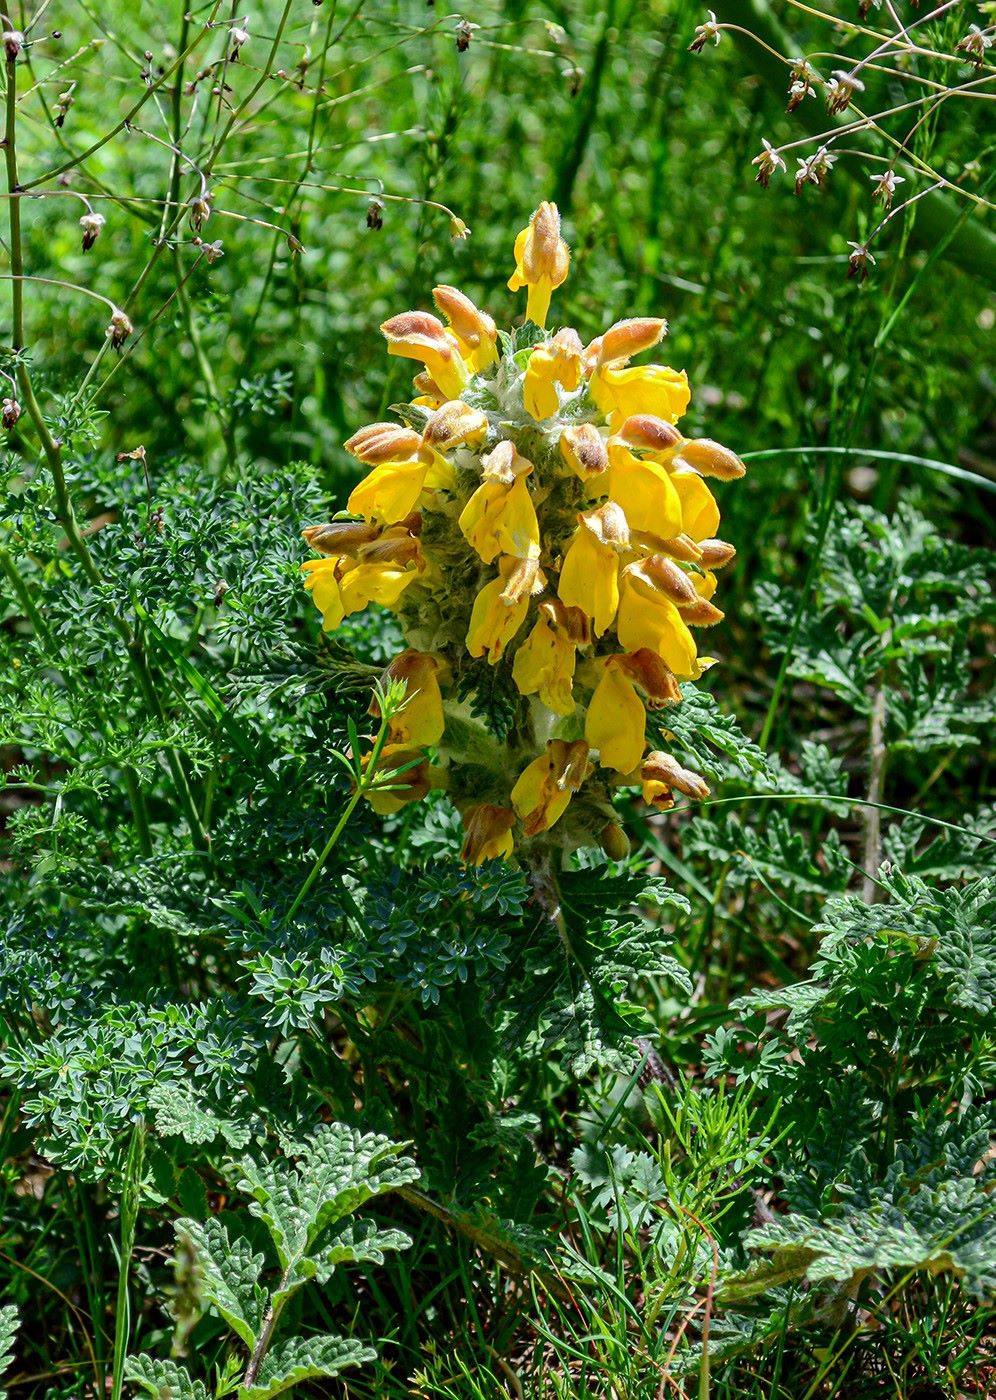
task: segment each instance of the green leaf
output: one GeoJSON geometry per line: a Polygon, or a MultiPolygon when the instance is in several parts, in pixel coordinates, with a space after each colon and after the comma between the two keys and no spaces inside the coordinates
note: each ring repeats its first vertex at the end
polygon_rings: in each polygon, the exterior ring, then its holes
{"type": "Polygon", "coordinates": [[[155,1400],[208,1400],[208,1391],[201,1381],[193,1379],[187,1370],[174,1362],[160,1360],[144,1353],[126,1358],[124,1368],[125,1377],[153,1396],[155,1400]]]}
{"type": "MultiPolygon", "coordinates": [[[[12,1305],[0,1306],[0,1377],[7,1368],[12,1358],[14,1338],[18,1329],[18,1316],[16,1307],[12,1305]]],[[[0,1396],[6,1395],[6,1391],[0,1387],[0,1396]]]]}
{"type": "Polygon", "coordinates": [[[376,1351],[354,1340],[330,1335],[320,1335],[308,1338],[299,1337],[288,1339],[273,1346],[262,1363],[255,1384],[239,1389],[239,1400],[268,1400],[295,1385],[311,1379],[334,1377],[347,1368],[370,1362],[376,1358],[376,1351]]]}
{"type": "Polygon", "coordinates": [[[175,1225],[176,1237],[188,1240],[195,1255],[200,1274],[203,1297],[212,1304],[250,1350],[260,1334],[268,1296],[258,1280],[265,1260],[261,1254],[254,1254],[248,1241],[242,1237],[232,1241],[224,1224],[213,1216],[202,1223],[188,1218],[178,1220],[175,1225]]]}

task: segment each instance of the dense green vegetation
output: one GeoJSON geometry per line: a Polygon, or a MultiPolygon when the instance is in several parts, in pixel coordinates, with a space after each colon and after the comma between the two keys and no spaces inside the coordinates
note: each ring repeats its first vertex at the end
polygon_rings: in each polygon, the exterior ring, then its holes
{"type": "MultiPolygon", "coordinates": [[[[985,1397],[996,1386],[993,1152],[996,917],[990,523],[996,485],[991,357],[993,5],[715,0],[715,17],[691,0],[496,0],[459,16],[418,0],[260,0],[255,4],[2,4],[4,105],[0,578],[0,1378],[13,1396],[268,1400],[281,1393],[474,1400],[496,1397],[985,1397]],[[523,857],[464,866],[460,814],[442,791],[383,816],[370,809],[359,755],[405,699],[390,688],[370,715],[371,686],[403,644],[396,618],[374,605],[328,636],[301,583],[302,528],[332,518],[363,473],[343,442],[411,396],[412,363],[387,356],[378,325],[453,283],[506,327],[522,324],[524,300],[507,289],[514,237],[542,200],[557,202],[573,260],[550,319],[590,341],[622,317],[667,317],[664,357],[693,387],[683,433],[727,443],[748,465],[745,479],[716,490],[736,559],[722,575],[712,668],[656,717],[655,741],[708,781],[710,797],[658,813],[626,785],[612,799],[633,851],[568,850],[555,873],[523,857]]],[[[516,700],[480,664],[475,715],[501,743],[516,700]]]]}

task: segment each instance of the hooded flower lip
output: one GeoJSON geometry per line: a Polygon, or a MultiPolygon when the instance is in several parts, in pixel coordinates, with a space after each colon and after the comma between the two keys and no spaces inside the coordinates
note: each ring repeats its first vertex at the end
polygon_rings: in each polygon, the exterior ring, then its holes
{"type": "Polygon", "coordinates": [[[560,216],[556,205],[543,201],[533,214],[527,227],[516,237],[514,251],[516,267],[507,284],[510,290],[517,291],[524,286],[528,288],[526,318],[541,328],[545,326],[553,290],[563,284],[569,272],[570,260],[569,248],[560,236],[560,216]]]}
{"type": "Polygon", "coordinates": [[[453,338],[448,336],[441,322],[430,313],[410,311],[393,317],[383,323],[380,328],[388,342],[389,353],[423,362],[435,386],[448,398],[458,398],[469,379],[468,370],[453,338]]]}
{"type": "Polygon", "coordinates": [[[497,329],[494,321],[487,313],[480,311],[467,296],[456,288],[444,284],[433,288],[433,299],[438,309],[448,322],[450,330],[457,340],[462,356],[475,372],[486,368],[497,360],[497,329]]]}
{"type": "Polygon", "coordinates": [[[619,783],[641,782],[648,803],[666,809],[674,791],[703,796],[705,782],[664,752],[644,753],[667,729],[647,715],[683,700],[679,680],[697,678],[712,661],[699,656],[692,629],[721,621],[716,574],[736,551],[718,537],[719,511],[709,483],[736,481],[745,471],[739,456],[708,438],[688,439],[675,424],[690,400],[686,374],[662,364],[629,362],[660,344],[667,323],[656,316],[620,319],[585,347],[573,328],[543,331],[553,292],[566,278],[570,261],[555,205],[543,203],[517,238],[512,289],[527,288],[527,329],[499,337],[494,320],[458,289],[443,283],[432,290],[436,312],[412,310],[383,322],[390,353],[418,362],[411,407],[398,410],[403,423],[376,422],[354,433],[345,447],[368,471],[347,502],[352,516],[309,527],[303,534],[317,555],[301,567],[327,631],[372,603],[394,610],[406,642],[386,677],[407,682],[406,703],[388,721],[377,773],[406,769],[388,790],[376,783],[367,796],[378,811],[395,811],[442,782],[464,818],[463,860],[474,863],[510,856],[522,841],[566,848],[598,843],[615,859],[625,859],[628,843],[609,806],[619,783]],[[445,740],[440,768],[431,768],[424,754],[445,740]],[[575,791],[585,798],[563,819],[575,791]]]}
{"type": "Polygon", "coordinates": [[[561,454],[566,464],[583,482],[599,476],[609,468],[609,458],[604,439],[596,426],[592,422],[566,427],[561,434],[559,444],[561,454]]]}

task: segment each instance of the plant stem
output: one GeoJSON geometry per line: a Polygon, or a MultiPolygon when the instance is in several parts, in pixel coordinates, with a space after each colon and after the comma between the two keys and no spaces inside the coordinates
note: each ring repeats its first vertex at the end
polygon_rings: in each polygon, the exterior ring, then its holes
{"type": "Polygon", "coordinates": [[[121,1400],[124,1377],[124,1363],[126,1358],[130,1328],[130,1306],[128,1292],[128,1278],[139,1210],[145,1143],[145,1125],[141,1121],[134,1126],[128,1154],[120,1208],[121,1236],[117,1297],[116,1301],[111,1400],[121,1400]]]}
{"type": "MultiPolygon", "coordinates": [[[[869,740],[869,780],[864,814],[865,830],[863,865],[865,874],[862,891],[865,902],[873,904],[880,896],[880,890],[875,878],[881,861],[881,800],[883,795],[887,748],[884,740],[887,711],[886,673],[884,667],[879,673],[872,703],[869,740]]],[[[887,651],[891,641],[891,627],[883,638],[883,648],[887,651]]]]}
{"type": "MultiPolygon", "coordinates": [[[[53,436],[38,403],[26,362],[21,353],[25,349],[23,251],[20,211],[22,192],[18,177],[16,145],[17,85],[17,63],[14,55],[6,60],[7,85],[3,142],[8,191],[13,347],[16,357],[16,379],[24,406],[38,434],[51,475],[56,499],[56,513],[70,547],[90,583],[100,589],[101,576],[78,525],[63,467],[60,444],[53,436]]],[[[140,642],[124,618],[111,608],[108,615],[121,640],[144,697],[155,714],[162,720],[164,712],[140,642]]],[[[179,756],[174,749],[168,747],[163,750],[195,845],[204,850],[209,844],[192,798],[186,774],[179,756]]]]}

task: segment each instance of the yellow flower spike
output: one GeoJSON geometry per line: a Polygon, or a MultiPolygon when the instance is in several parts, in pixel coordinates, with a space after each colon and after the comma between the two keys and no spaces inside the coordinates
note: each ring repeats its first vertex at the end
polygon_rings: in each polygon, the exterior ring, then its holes
{"type": "Polygon", "coordinates": [[[413,511],[424,488],[430,461],[426,458],[399,462],[386,462],[376,467],[354,489],[348,498],[348,508],[352,513],[391,524],[403,519],[413,511]]]}
{"type": "Polygon", "coordinates": [[[467,649],[472,658],[486,655],[491,665],[498,663],[508,644],[520,629],[527,615],[532,589],[541,576],[535,561],[521,561],[507,556],[499,561],[499,576],[479,591],[474,603],[466,640],[467,649]]]}
{"type": "Polygon", "coordinates": [[[576,331],[566,327],[547,341],[536,346],[529,357],[523,384],[524,405],[528,413],[537,421],[542,421],[556,414],[560,408],[560,398],[557,388],[558,383],[567,393],[576,390],[580,382],[582,346],[576,331]]]}
{"type": "Polygon", "coordinates": [[[560,618],[566,619],[573,610],[567,610],[557,598],[540,604],[538,619],[527,639],[517,650],[513,665],[513,679],[521,695],[539,694],[540,701],[556,714],[567,716],[574,713],[576,707],[573,695],[573,679],[577,660],[576,644],[567,625],[560,618]]]}
{"type": "Polygon", "coordinates": [[[423,362],[433,382],[447,399],[458,398],[469,378],[468,369],[454,342],[438,319],[428,312],[408,311],[385,321],[380,328],[387,340],[389,353],[423,362]]]}
{"type": "Polygon", "coordinates": [[[479,865],[490,859],[506,858],[512,854],[514,844],[511,832],[517,817],[513,810],[494,804],[479,804],[467,809],[463,815],[465,837],[460,858],[466,864],[479,865]]]}
{"type": "Polygon", "coordinates": [[[465,537],[485,563],[490,563],[501,554],[522,558],[538,558],[540,553],[539,525],[526,481],[533,468],[532,463],[518,453],[513,444],[507,440],[502,442],[482,461],[484,481],[469,499],[459,518],[459,526],[465,537]]]}
{"type": "Polygon", "coordinates": [[[441,405],[427,421],[422,440],[425,446],[444,453],[461,444],[477,444],[483,439],[488,427],[487,415],[479,410],[458,399],[441,405]]]}
{"type": "Polygon", "coordinates": [[[546,746],[546,752],[534,760],[522,771],[511,793],[512,804],[522,821],[525,837],[531,837],[551,828],[564,813],[574,792],[580,788],[588,772],[588,744],[584,741],[549,740],[546,746]]]}
{"type": "Polygon", "coordinates": [[[609,458],[604,439],[596,426],[590,422],[565,428],[560,437],[559,444],[561,455],[568,466],[582,481],[588,481],[603,474],[609,467],[609,458]]]}
{"type": "Polygon", "coordinates": [[[387,462],[409,461],[416,457],[421,445],[421,437],[414,430],[391,423],[376,422],[359,430],[343,444],[345,449],[366,465],[377,465],[387,462]]]}
{"type": "Polygon", "coordinates": [[[660,751],[655,751],[648,754],[640,769],[643,801],[663,811],[673,807],[672,791],[675,789],[696,800],[705,800],[710,791],[704,779],[698,774],[683,768],[670,754],[660,751]]]}
{"type": "Polygon", "coordinates": [[[629,529],[625,515],[618,505],[610,501],[598,509],[578,515],[579,527],[565,555],[561,569],[558,590],[561,601],[568,607],[577,607],[593,621],[595,634],[600,636],[607,630],[616,614],[619,601],[619,553],[629,546],[629,529]]]}
{"type": "Polygon", "coordinates": [[[607,488],[610,498],[620,506],[633,530],[648,531],[668,537],[681,532],[683,520],[681,500],[666,469],[649,460],[640,460],[620,444],[610,439],[608,446],[609,466],[607,488]]]}
{"type": "Polygon", "coordinates": [[[623,568],[620,579],[620,597],[616,631],[621,646],[629,653],[646,648],[657,654],[677,677],[694,679],[701,673],[694,640],[676,605],[660,590],[642,564],[638,563],[623,568]]]}
{"type": "Polygon", "coordinates": [[[720,515],[717,503],[703,480],[695,471],[676,471],[671,474],[671,480],[681,502],[681,531],[695,541],[714,536],[720,524],[720,515]]]}
{"type": "Polygon", "coordinates": [[[647,414],[673,423],[686,411],[690,398],[686,372],[652,364],[624,368],[607,365],[596,370],[590,381],[590,393],[597,407],[615,423],[635,415],[647,414]]]}
{"type": "MultiPolygon", "coordinates": [[[[439,661],[433,654],[407,649],[393,660],[384,672],[383,681],[404,680],[407,686],[405,704],[390,722],[389,739],[391,743],[422,747],[437,744],[444,733],[445,719],[438,677],[439,661]]],[[[381,718],[380,706],[375,695],[371,702],[369,713],[376,718],[381,718]]]]}
{"type": "MultiPolygon", "coordinates": [[[[401,768],[406,769],[380,789],[373,787],[364,794],[372,809],[380,815],[391,815],[408,803],[423,799],[431,789],[430,767],[421,750],[402,743],[387,743],[383,748],[379,757],[376,772],[386,774],[401,768]]],[[[366,755],[361,761],[364,772],[369,766],[371,755],[366,755]]]]}
{"type": "Polygon", "coordinates": [[[599,754],[599,765],[628,773],[638,765],[645,749],[646,711],[630,678],[619,664],[620,657],[608,657],[602,665],[602,674],[588,707],[585,724],[585,739],[599,754]]]}
{"type": "Polygon", "coordinates": [[[514,251],[516,267],[507,284],[510,290],[517,291],[524,286],[528,287],[526,317],[540,328],[545,327],[553,290],[563,284],[569,272],[570,258],[569,249],[560,236],[560,215],[555,203],[543,202],[533,214],[528,226],[516,237],[514,251]]]}
{"type": "Polygon", "coordinates": [[[474,371],[480,371],[496,361],[498,357],[496,346],[497,330],[494,320],[486,313],[479,310],[467,296],[456,288],[444,284],[433,288],[433,299],[438,309],[448,322],[451,331],[457,338],[462,356],[474,371]]]}

